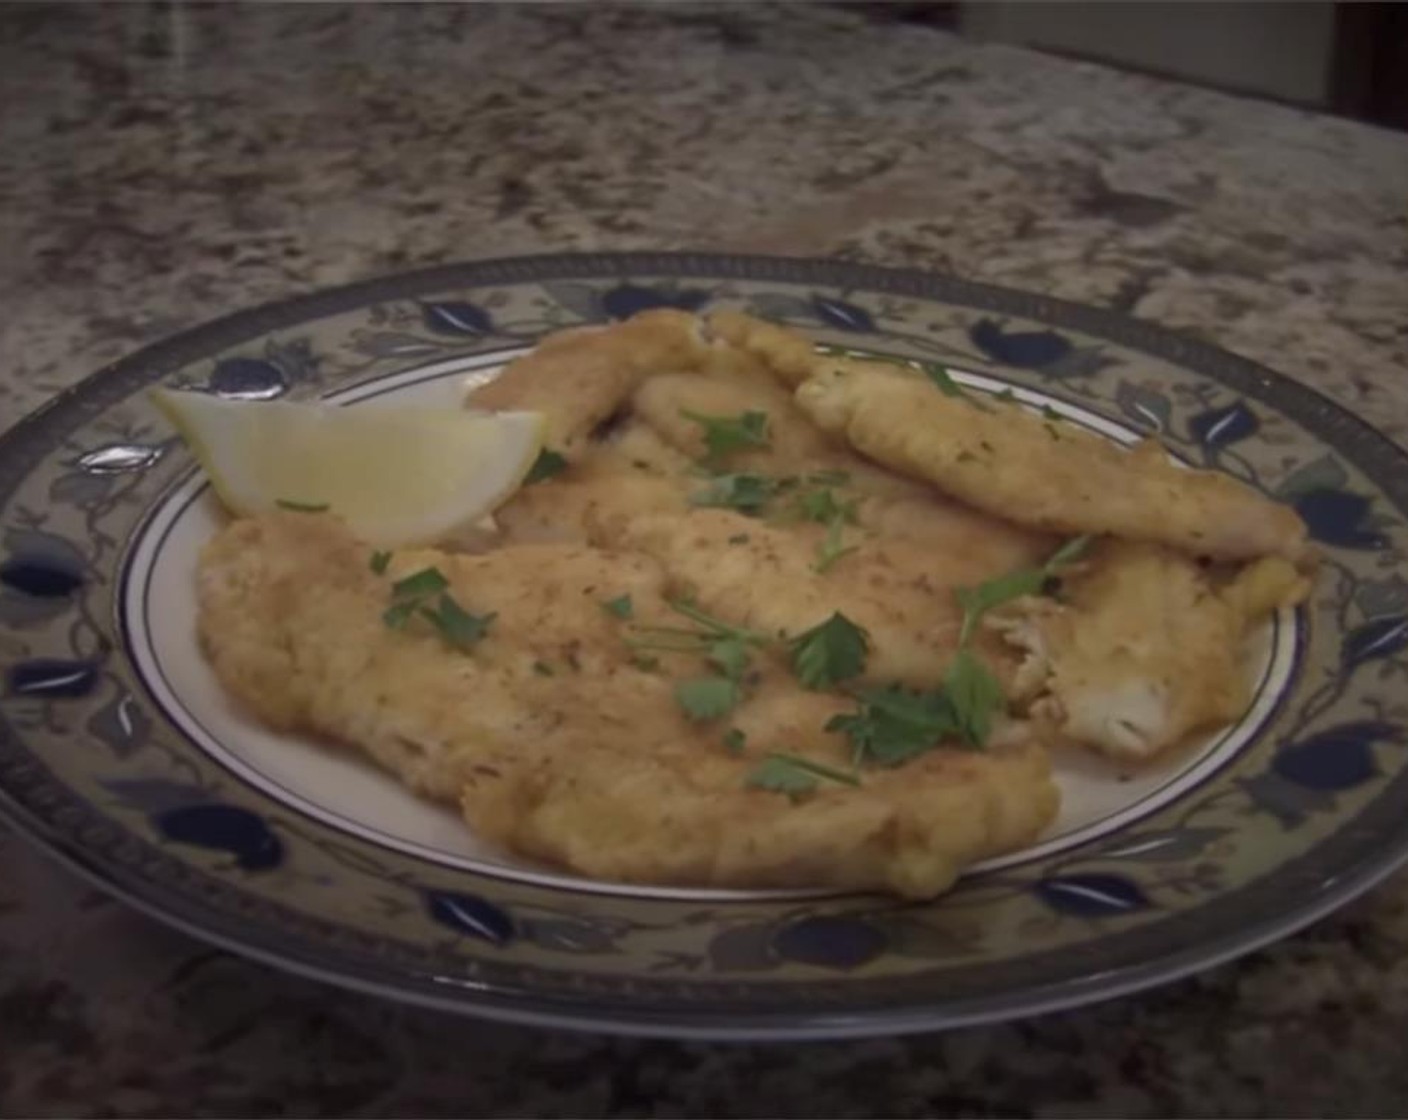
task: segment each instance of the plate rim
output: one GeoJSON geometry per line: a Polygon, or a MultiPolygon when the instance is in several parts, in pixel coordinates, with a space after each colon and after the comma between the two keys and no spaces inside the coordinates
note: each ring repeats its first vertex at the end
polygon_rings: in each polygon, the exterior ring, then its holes
{"type": "MultiPolygon", "coordinates": [[[[1257,400],[1275,390],[1275,409],[1306,426],[1321,438],[1328,423],[1364,445],[1337,449],[1400,507],[1408,507],[1408,474],[1400,481],[1364,461],[1386,455],[1402,462],[1408,454],[1378,429],[1316,389],[1200,339],[1115,311],[931,272],[820,258],[645,251],[624,253],[560,253],[473,260],[380,276],[268,302],[214,319],[139,349],[79,380],[0,433],[0,490],[27,476],[4,452],[28,440],[73,408],[100,411],[129,396],[134,375],[149,384],[171,369],[291,325],[349,311],[375,300],[405,299],[454,288],[551,280],[625,281],[636,275],[783,283],[897,294],[970,309],[1013,315],[1079,330],[1200,372],[1257,400]]],[[[17,831],[97,886],[147,914],[220,946],[304,975],[409,1002],[509,1021],[639,1034],[721,1039],[814,1038],[906,1033],[1032,1015],[1121,995],[1210,968],[1305,927],[1381,881],[1408,860],[1408,827],[1326,879],[1320,875],[1305,898],[1272,909],[1252,927],[1160,957],[1058,983],[1046,998],[1032,998],[1054,985],[1037,986],[1011,996],[977,996],[971,1009],[951,1004],[870,1007],[840,1015],[809,1009],[753,1013],[751,1026],[709,1020],[739,1015],[739,1007],[619,1005],[615,1013],[590,997],[559,1005],[538,989],[475,985],[469,1000],[462,989],[421,991],[409,989],[405,969],[395,979],[367,980],[350,969],[306,961],[291,953],[287,932],[272,931],[270,948],[255,938],[235,936],[174,911],[166,887],[139,878],[149,895],[130,889],[119,866],[95,863],[12,797],[8,786],[0,790],[0,813],[17,831]]],[[[1315,862],[1325,840],[1283,866],[1315,862]]],[[[1363,806],[1356,822],[1382,806],[1389,788],[1363,806]]],[[[21,741],[4,725],[0,756],[21,741]]],[[[202,914],[217,921],[220,913],[207,907],[202,914]]]]}

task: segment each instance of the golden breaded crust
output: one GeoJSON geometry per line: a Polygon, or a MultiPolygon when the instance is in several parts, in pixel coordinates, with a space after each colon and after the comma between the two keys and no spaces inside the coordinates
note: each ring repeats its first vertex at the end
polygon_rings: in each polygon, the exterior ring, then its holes
{"type": "Polygon", "coordinates": [[[257,715],[278,729],[316,733],[359,748],[420,793],[442,800],[461,800],[473,828],[488,839],[589,875],[633,881],[724,887],[775,885],[890,889],[920,898],[941,891],[971,862],[1030,843],[1051,820],[1058,802],[1042,750],[1030,745],[979,753],[941,749],[898,771],[868,771],[860,788],[820,792],[803,804],[744,785],[745,775],[768,750],[796,752],[839,767],[847,762],[848,743],[822,728],[846,703],[843,697],[801,690],[782,660],[759,654],[753,695],[736,713],[748,747],[736,756],[722,744],[722,726],[688,721],[674,695],[674,680],[705,671],[691,654],[653,672],[634,665],[624,622],[602,608],[602,601],[629,592],[636,619],[648,625],[680,622],[665,603],[666,571],[647,555],[570,545],[521,546],[475,556],[422,552],[398,554],[384,577],[370,572],[370,551],[331,516],[289,513],[236,522],[213,538],[200,560],[201,641],[222,683],[257,715]],[[473,612],[498,612],[487,637],[468,652],[453,651],[426,625],[391,630],[382,620],[392,580],[429,565],[446,574],[456,599],[473,612]]]}
{"type": "Polygon", "coordinates": [[[1275,554],[1295,561],[1305,554],[1306,528],[1293,510],[1218,472],[1178,469],[1154,443],[1132,453],[1072,425],[1048,421],[1017,405],[994,401],[975,402],[943,393],[924,379],[903,375],[890,365],[833,359],[824,372],[802,383],[795,392],[798,404],[822,429],[845,437],[861,454],[911,477],[928,481],[945,493],[995,515],[1041,531],[1068,534],[1095,533],[1166,544],[1196,555],[1242,560],[1275,554]]]}
{"type": "Polygon", "coordinates": [[[687,313],[664,309],[646,312],[608,328],[580,328],[549,337],[529,353],[511,363],[496,380],[472,391],[466,399],[466,407],[488,410],[526,410],[543,412],[547,420],[546,446],[572,459],[584,451],[595,429],[613,416],[643,380],[652,374],[695,369],[709,357],[699,319],[687,313]]]}

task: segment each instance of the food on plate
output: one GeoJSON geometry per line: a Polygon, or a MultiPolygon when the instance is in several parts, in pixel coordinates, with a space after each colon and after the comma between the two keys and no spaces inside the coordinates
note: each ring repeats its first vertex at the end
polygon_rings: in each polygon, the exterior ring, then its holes
{"type": "Polygon", "coordinates": [[[548,416],[547,445],[569,460],[589,450],[594,432],[611,418],[635,388],[654,373],[679,368],[695,368],[708,354],[698,318],[683,312],[660,310],[643,313],[612,329],[587,327],[564,331],[546,338],[529,354],[512,363],[498,379],[476,390],[473,408],[489,410],[541,411],[548,416]]]}
{"type": "Polygon", "coordinates": [[[463,806],[478,833],[523,853],[608,879],[702,885],[884,887],[916,897],[937,894],[971,862],[1030,842],[1048,822],[1057,802],[1045,753],[1025,732],[987,751],[937,748],[903,767],[850,771],[852,746],[844,731],[824,729],[852,707],[843,696],[798,685],[785,645],[683,637],[695,621],[670,607],[671,575],[646,554],[563,544],[526,545],[469,556],[430,551],[398,552],[384,564],[334,518],[284,513],[235,522],[212,541],[201,563],[200,638],[225,686],[272,728],[315,732],[360,747],[420,794],[463,806]],[[704,718],[716,702],[708,684],[732,684],[715,662],[747,659],[737,684],[748,696],[727,719],[704,718]],[[387,612],[415,600],[403,621],[388,623],[387,612]],[[796,806],[770,788],[807,794],[796,806]],[[681,682],[702,685],[681,698],[681,682]]]}
{"type": "Polygon", "coordinates": [[[190,445],[227,508],[245,516],[282,509],[334,510],[367,541],[388,546],[439,540],[485,517],[518,489],[540,453],[543,435],[542,416],[531,412],[489,414],[421,407],[349,409],[313,402],[261,402],[256,406],[199,392],[157,389],[152,398],[190,445]]]}
{"type": "Polygon", "coordinates": [[[1193,559],[1161,545],[1109,539],[1094,552],[1081,577],[1071,580],[1064,601],[1030,596],[994,620],[1009,640],[1029,653],[1014,691],[1034,717],[1050,722],[1059,736],[1121,758],[1145,760],[1180,742],[1196,730],[1235,720],[1248,705],[1251,688],[1242,653],[1249,630],[1282,604],[1300,601],[1308,590],[1307,579],[1281,557],[1259,559],[1223,582],[1212,579],[1193,559]]]}
{"type": "Polygon", "coordinates": [[[1058,533],[1099,533],[1163,544],[1216,559],[1245,560],[1272,553],[1297,560],[1305,549],[1305,528],[1293,510],[1267,498],[1229,476],[1209,471],[1191,472],[1174,464],[1156,441],[1150,440],[1130,451],[1060,420],[1032,413],[1018,403],[974,398],[960,392],[939,392],[885,364],[842,359],[819,363],[817,372],[797,389],[797,403],[823,429],[839,436],[863,454],[910,477],[926,480],[948,495],[1024,526],[1058,533]]]}
{"type": "Polygon", "coordinates": [[[221,529],[199,561],[201,645],[223,685],[265,724],[359,748],[423,796],[458,806],[476,833],[522,855],[604,879],[689,886],[873,888],[930,898],[975,862],[1033,844],[1059,809],[1048,752],[1061,744],[1140,763],[1241,714],[1250,699],[1243,649],[1258,623],[1308,594],[1310,564],[1297,515],[1224,476],[1173,466],[1156,443],[1128,451],[999,397],[961,389],[943,371],[824,355],[802,336],[738,313],[648,312],[620,324],[555,334],[468,397],[466,416],[539,416],[544,437],[488,531],[455,546],[389,548],[341,508],[261,511],[221,529]]]}

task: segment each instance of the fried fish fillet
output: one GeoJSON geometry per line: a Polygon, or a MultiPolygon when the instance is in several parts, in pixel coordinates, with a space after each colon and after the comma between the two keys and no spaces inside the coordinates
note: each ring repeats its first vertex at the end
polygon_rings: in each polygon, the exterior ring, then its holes
{"type": "Polygon", "coordinates": [[[1186,739],[1189,735],[1235,719],[1248,707],[1250,682],[1242,656],[1250,628],[1278,608],[1298,604],[1308,592],[1309,583],[1289,562],[1274,556],[1245,567],[1221,588],[1188,556],[1162,546],[1114,540],[1103,543],[1079,573],[1068,580],[1068,603],[1029,597],[992,624],[1030,655],[1018,678],[1017,691],[1032,701],[1032,712],[1050,720],[1062,736],[1120,758],[1145,760],[1186,739]]]}
{"type": "MultiPolygon", "coordinates": [[[[637,390],[633,402],[638,419],[655,430],[662,440],[699,463],[708,462],[702,426],[690,416],[733,416],[756,411],[768,417],[768,446],[744,448],[730,455],[720,470],[758,472],[772,479],[823,479],[842,502],[855,502],[855,521],[872,536],[893,541],[904,540],[929,548],[928,572],[951,585],[979,581],[1035,562],[1055,548],[1056,540],[945,498],[930,487],[877,466],[820,432],[779,385],[739,379],[726,370],[722,375],[667,375],[649,379],[637,390]]],[[[702,489],[696,480],[691,489],[702,489]]]]}
{"type": "Polygon", "coordinates": [[[1299,561],[1305,552],[1307,530],[1295,512],[1222,473],[1178,468],[1153,440],[1131,451],[1065,423],[1052,423],[1018,405],[945,394],[920,377],[906,376],[889,364],[833,359],[795,390],[798,404],[822,429],[842,436],[864,455],[978,508],[1029,527],[1064,534],[1094,533],[1164,544],[1198,555],[1239,561],[1272,554],[1299,561]]]}
{"type": "MultiPolygon", "coordinates": [[[[726,510],[697,510],[687,515],[653,514],[622,521],[614,538],[616,546],[649,554],[667,570],[674,593],[695,599],[705,610],[734,624],[770,634],[794,637],[838,612],[869,633],[871,648],[865,672],[869,680],[926,688],[939,687],[958,648],[962,616],[954,588],[978,583],[989,574],[980,555],[937,560],[928,549],[902,540],[860,536],[854,550],[823,573],[815,571],[817,551],[826,530],[816,525],[775,526],[726,510]]],[[[978,645],[1001,679],[1008,679],[1015,668],[1011,650],[991,635],[979,634],[978,645]]]]}
{"type": "Polygon", "coordinates": [[[665,309],[646,312],[607,328],[589,327],[560,332],[545,339],[529,353],[513,361],[497,379],[472,391],[466,399],[467,407],[486,410],[532,410],[546,416],[546,446],[572,460],[587,446],[594,431],[613,417],[640,383],[652,374],[697,368],[709,355],[699,319],[687,313],[665,309]]]}
{"type": "Polygon", "coordinates": [[[329,515],[285,513],[232,523],[208,542],[199,564],[200,641],[221,683],[252,712],[275,729],[312,733],[358,748],[425,796],[459,803],[478,834],[520,853],[601,878],[698,886],[884,888],[912,897],[932,897],[972,862],[1029,844],[1053,818],[1058,800],[1044,751],[1032,740],[978,752],[939,748],[901,769],[868,771],[857,788],[824,786],[802,803],[745,784],[745,776],[768,751],[784,750],[838,766],[847,762],[847,742],[823,728],[845,699],[801,690],[777,653],[759,653],[749,697],[734,714],[748,745],[736,756],[722,742],[726,724],[690,722],[675,696],[676,679],[704,671],[694,655],[662,655],[659,671],[641,669],[626,638],[636,627],[681,622],[664,598],[670,577],[661,563],[642,553],[569,545],[512,546],[476,556],[427,551],[397,554],[383,577],[370,570],[370,551],[329,515]],[[421,620],[395,630],[382,621],[394,581],[431,564],[443,573],[457,602],[475,613],[495,612],[487,636],[467,652],[453,649],[421,620]],[[602,602],[630,593],[635,617],[628,623],[602,608],[602,602]]]}

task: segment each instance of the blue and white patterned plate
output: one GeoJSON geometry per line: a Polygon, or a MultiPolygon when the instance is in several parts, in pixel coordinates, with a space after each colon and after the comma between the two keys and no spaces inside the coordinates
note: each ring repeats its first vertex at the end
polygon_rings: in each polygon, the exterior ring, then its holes
{"type": "Polygon", "coordinates": [[[1033,1013],[1132,990],[1196,970],[1288,933],[1370,886],[1408,856],[1408,696],[1408,581],[1404,581],[1408,462],[1388,441],[1309,390],[1204,344],[1090,308],[923,275],[828,262],[709,256],[629,255],[537,258],[462,265],[375,281],[237,315],[149,349],[82,383],[0,439],[0,660],[0,805],[13,824],[129,902],[200,936],[290,969],[398,998],[499,1018],[647,1033],[729,1037],[812,1036],[898,1032],[1033,1013]],[[226,700],[201,658],[193,637],[194,554],[223,517],[189,455],[145,397],[154,384],[197,386],[232,398],[323,397],[360,409],[417,399],[453,401],[550,330],[660,307],[742,307],[847,350],[940,363],[977,392],[1008,390],[1121,442],[1155,431],[1185,461],[1228,472],[1296,506],[1325,555],[1313,600],[1271,622],[1248,653],[1260,684],[1246,718],[1150,769],[1125,774],[1095,760],[1059,759],[1063,814],[1039,845],[981,867],[942,900],[920,905],[869,895],[672,890],[593,882],[517,860],[475,839],[454,814],[423,803],[354,758],[259,729],[226,700]]]}

